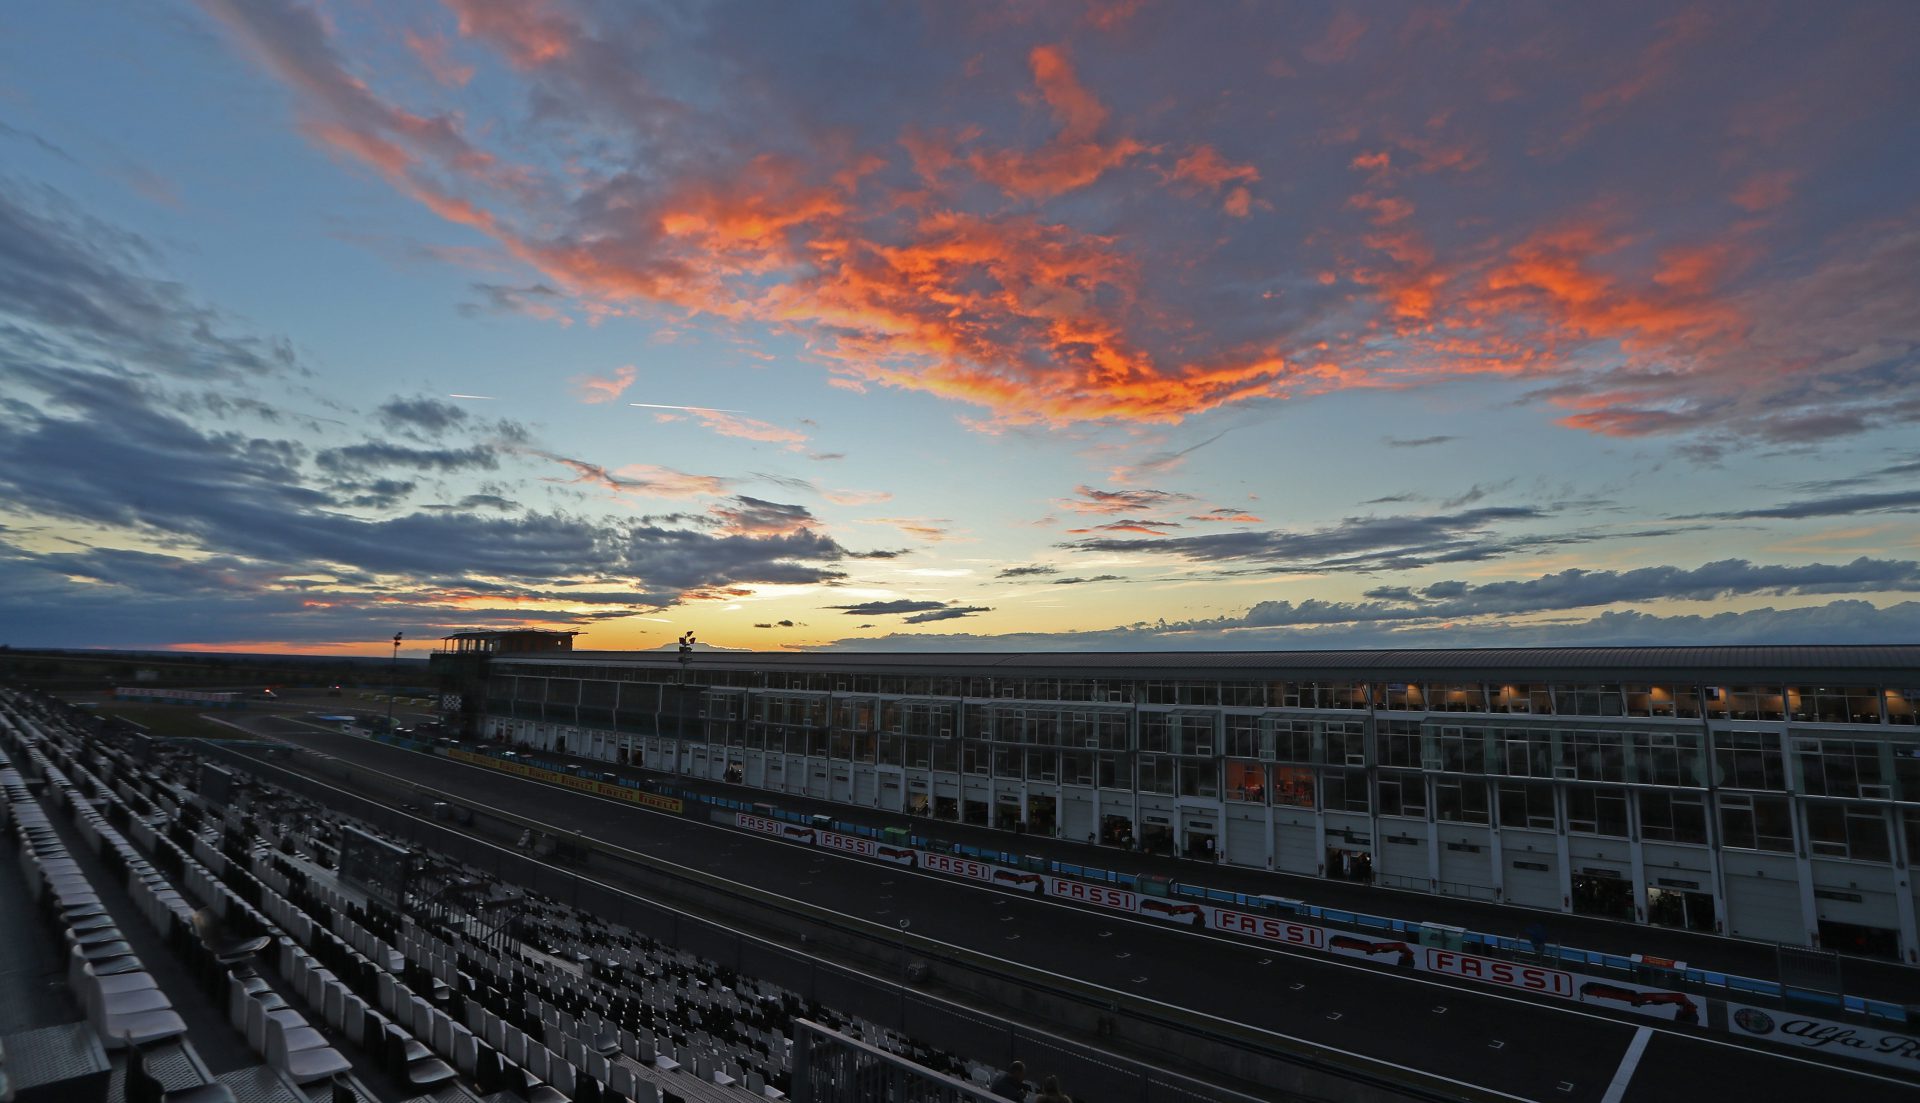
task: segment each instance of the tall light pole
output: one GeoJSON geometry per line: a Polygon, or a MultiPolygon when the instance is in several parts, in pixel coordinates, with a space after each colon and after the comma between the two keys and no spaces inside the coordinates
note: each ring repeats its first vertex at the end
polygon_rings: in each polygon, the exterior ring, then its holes
{"type": "Polygon", "coordinates": [[[393,650],[390,665],[388,704],[385,733],[391,736],[393,728],[394,697],[397,684],[397,654],[402,641],[402,632],[396,632],[392,639],[393,650]]]}

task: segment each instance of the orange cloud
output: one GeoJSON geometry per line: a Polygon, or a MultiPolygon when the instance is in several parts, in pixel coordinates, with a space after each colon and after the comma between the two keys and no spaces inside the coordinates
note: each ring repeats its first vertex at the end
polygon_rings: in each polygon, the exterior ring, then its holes
{"type": "Polygon", "coordinates": [[[1387,226],[1412,216],[1415,209],[1411,202],[1396,196],[1379,196],[1363,192],[1350,197],[1346,204],[1347,208],[1368,211],[1373,224],[1377,226],[1387,226]]]}
{"type": "Polygon", "coordinates": [[[1660,36],[1648,46],[1620,79],[1583,97],[1579,117],[1562,138],[1563,147],[1576,144],[1607,116],[1638,100],[1669,77],[1677,68],[1684,48],[1705,36],[1711,28],[1711,18],[1702,8],[1687,8],[1662,22],[1660,36]]]}
{"type": "Polygon", "coordinates": [[[721,411],[694,409],[688,412],[709,430],[726,437],[783,445],[793,451],[803,451],[809,438],[800,432],[783,428],[764,421],[721,411]]]}
{"type": "Polygon", "coordinates": [[[559,60],[572,52],[581,31],[570,19],[545,0],[442,0],[456,14],[460,35],[484,39],[499,49],[516,68],[531,69],[559,60]]]}
{"type": "Polygon", "coordinates": [[[1249,164],[1234,164],[1228,161],[1212,146],[1203,144],[1194,148],[1191,153],[1177,161],[1170,176],[1172,180],[1189,182],[1207,188],[1215,188],[1234,182],[1255,183],[1261,178],[1257,168],[1249,164]]]}
{"type": "Polygon", "coordinates": [[[1786,202],[1793,196],[1798,174],[1790,169],[1759,173],[1747,179],[1731,196],[1731,201],[1737,206],[1747,211],[1756,213],[1776,207],[1786,202]]]}
{"type": "Polygon", "coordinates": [[[862,521],[859,523],[890,526],[904,534],[933,542],[943,541],[953,538],[948,527],[953,521],[945,518],[875,518],[862,521]]]}
{"type": "Polygon", "coordinates": [[[1031,153],[1014,150],[973,153],[967,162],[977,175],[1017,198],[1047,198],[1088,185],[1108,171],[1147,151],[1148,147],[1126,136],[1104,144],[1097,137],[1108,116],[1108,110],[1081,84],[1063,49],[1057,46],[1035,46],[1028,59],[1037,87],[1061,129],[1046,144],[1031,153]]]}
{"type": "Polygon", "coordinates": [[[824,490],[821,495],[832,504],[850,507],[884,503],[892,500],[894,496],[891,492],[850,490],[824,490]]]}
{"type": "Polygon", "coordinates": [[[577,397],[587,404],[602,404],[617,400],[635,381],[637,370],[633,365],[619,367],[610,377],[599,377],[584,375],[574,377],[570,382],[577,397]]]}
{"type": "Polygon", "coordinates": [[[1630,350],[1659,342],[1698,342],[1728,335],[1739,327],[1739,318],[1728,306],[1708,296],[1712,283],[1734,263],[1731,249],[1714,245],[1701,250],[1668,252],[1663,266],[1644,288],[1627,287],[1600,264],[1629,242],[1587,221],[1533,235],[1508,251],[1506,262],[1490,273],[1485,282],[1486,294],[1476,306],[1482,311],[1535,310],[1554,332],[1573,337],[1614,339],[1630,350]]]}

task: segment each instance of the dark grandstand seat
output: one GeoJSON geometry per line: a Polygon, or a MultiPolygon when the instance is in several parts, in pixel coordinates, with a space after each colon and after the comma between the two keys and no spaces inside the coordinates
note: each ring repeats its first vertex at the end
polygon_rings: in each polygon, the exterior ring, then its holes
{"type": "Polygon", "coordinates": [[[268,936],[236,937],[225,928],[210,909],[203,908],[193,913],[193,931],[221,965],[231,966],[246,962],[267,948],[273,940],[268,936]]]}

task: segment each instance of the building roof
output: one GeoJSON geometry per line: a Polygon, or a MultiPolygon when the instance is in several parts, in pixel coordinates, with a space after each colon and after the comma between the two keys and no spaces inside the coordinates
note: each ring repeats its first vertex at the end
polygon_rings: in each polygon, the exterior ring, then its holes
{"type": "Polygon", "coordinates": [[[572,637],[580,634],[579,630],[562,630],[539,628],[513,628],[507,629],[473,630],[443,635],[440,640],[465,640],[498,639],[516,636],[539,636],[572,637]]]}
{"type": "MultiPolygon", "coordinates": [[[[1154,677],[1244,679],[1279,675],[1380,680],[1419,677],[1472,679],[1495,675],[1516,680],[1567,678],[1719,679],[1731,684],[1744,677],[1846,675],[1920,686],[1920,645],[1766,645],[1756,646],[1346,650],[1336,651],[1137,652],[771,652],[697,651],[692,660],[693,669],[818,671],[822,672],[1132,678],[1154,677]]],[[[679,660],[673,651],[574,651],[564,655],[502,654],[495,660],[526,664],[676,668],[679,660]]]]}

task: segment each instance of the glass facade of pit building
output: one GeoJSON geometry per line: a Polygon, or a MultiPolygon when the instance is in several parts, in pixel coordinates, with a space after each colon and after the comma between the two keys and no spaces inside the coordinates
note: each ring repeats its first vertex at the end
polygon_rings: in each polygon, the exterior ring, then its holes
{"type": "Polygon", "coordinates": [[[700,653],[684,671],[670,653],[496,653],[466,695],[470,731],[487,737],[859,806],[1215,859],[1228,863],[1853,952],[1920,964],[1911,858],[1920,853],[1920,646],[1160,654],[948,655],[700,653]]]}

